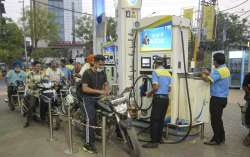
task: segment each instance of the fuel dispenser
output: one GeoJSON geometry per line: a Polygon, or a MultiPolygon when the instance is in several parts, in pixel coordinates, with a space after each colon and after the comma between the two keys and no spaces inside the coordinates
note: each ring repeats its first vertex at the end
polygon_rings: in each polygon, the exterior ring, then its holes
{"type": "Polygon", "coordinates": [[[109,81],[110,85],[112,85],[117,83],[117,76],[116,59],[117,48],[116,44],[112,43],[108,43],[104,45],[102,47],[102,53],[105,58],[105,69],[107,77],[108,83],[109,81]]]}
{"type": "Polygon", "coordinates": [[[172,82],[170,96],[169,94],[170,100],[167,116],[172,124],[180,123],[186,123],[190,122],[189,105],[190,102],[192,113],[192,122],[196,121],[209,122],[209,112],[208,107],[210,95],[209,90],[209,84],[205,82],[200,78],[193,74],[184,75],[188,72],[188,34],[190,27],[190,21],[181,17],[173,16],[156,16],[143,19],[139,21],[140,26],[138,29],[137,49],[136,62],[135,66],[137,67],[136,74],[137,77],[144,76],[138,83],[136,88],[140,89],[136,96],[141,108],[139,115],[139,119],[146,119],[150,117],[152,103],[151,98],[146,97],[146,92],[151,91],[151,82],[146,78],[151,78],[152,72],[154,69],[154,61],[157,57],[161,57],[165,59],[165,68],[169,70],[172,74],[172,82]],[[190,94],[186,94],[188,90],[190,94]]]}
{"type": "Polygon", "coordinates": [[[183,122],[189,124],[197,122],[195,121],[209,122],[209,103],[210,95],[209,84],[206,83],[194,74],[188,74],[188,37],[191,24],[189,20],[176,16],[154,16],[141,19],[141,0],[119,0],[116,7],[117,29],[118,40],[117,43],[118,48],[117,55],[117,69],[118,73],[117,78],[120,91],[130,86],[134,87],[130,95],[132,97],[132,103],[137,104],[138,114],[137,118],[149,121],[151,111],[152,99],[146,97],[146,93],[151,90],[150,79],[153,69],[153,65],[154,61],[157,56],[165,58],[166,67],[172,74],[172,84],[171,91],[169,96],[170,100],[167,116],[172,124],[179,124],[183,122]]]}

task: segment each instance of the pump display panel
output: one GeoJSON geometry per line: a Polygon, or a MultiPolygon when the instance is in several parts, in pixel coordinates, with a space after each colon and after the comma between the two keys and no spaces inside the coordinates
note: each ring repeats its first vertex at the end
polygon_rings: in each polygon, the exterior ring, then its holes
{"type": "Polygon", "coordinates": [[[142,57],[141,60],[141,68],[148,69],[152,68],[151,67],[151,57],[142,57]]]}
{"type": "Polygon", "coordinates": [[[167,51],[172,50],[172,22],[168,22],[166,23],[165,23],[153,28],[147,28],[140,32],[140,36],[141,48],[140,46],[141,52],[154,51],[167,51]]]}

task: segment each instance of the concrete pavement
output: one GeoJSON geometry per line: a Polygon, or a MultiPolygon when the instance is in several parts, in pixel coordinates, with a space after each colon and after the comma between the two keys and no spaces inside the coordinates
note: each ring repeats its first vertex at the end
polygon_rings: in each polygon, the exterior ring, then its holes
{"type": "MultiPolygon", "coordinates": [[[[68,157],[64,153],[65,145],[65,141],[63,128],[55,133],[56,141],[52,143],[47,141],[49,134],[47,126],[43,126],[37,123],[32,123],[32,126],[28,128],[23,128],[23,119],[18,111],[12,112],[8,110],[7,104],[3,102],[4,96],[0,96],[0,157],[68,157]]],[[[193,138],[180,144],[174,145],[160,145],[159,149],[148,150],[142,149],[142,157],[218,157],[222,156],[229,157],[250,157],[250,147],[246,147],[242,145],[242,141],[247,133],[247,130],[241,126],[240,114],[240,110],[236,103],[242,103],[243,92],[236,90],[230,90],[230,96],[229,103],[224,113],[224,121],[226,133],[226,144],[219,146],[205,146],[199,137],[193,138]]],[[[110,141],[108,145],[107,157],[129,157],[120,147],[121,143],[110,141]]],[[[98,149],[100,153],[96,155],[90,155],[82,151],[78,151],[81,143],[80,136],[75,133],[74,138],[74,142],[75,148],[78,152],[71,156],[74,157],[101,157],[101,144],[98,142],[98,149]]],[[[207,138],[212,136],[210,124],[205,126],[205,135],[207,138]]]]}

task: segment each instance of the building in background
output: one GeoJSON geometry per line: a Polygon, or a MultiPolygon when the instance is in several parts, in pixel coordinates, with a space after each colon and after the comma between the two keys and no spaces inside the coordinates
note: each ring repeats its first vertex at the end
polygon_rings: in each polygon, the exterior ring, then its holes
{"type": "MultiPolygon", "coordinates": [[[[64,35],[65,33],[64,40],[67,41],[74,41],[74,38],[73,34],[75,26],[76,20],[82,15],[79,13],[75,13],[78,12],[82,12],[82,1],[84,0],[63,0],[65,10],[66,9],[75,10],[75,12],[68,11],[64,10],[64,35]]],[[[75,41],[80,41],[80,39],[75,38],[75,41]]]]}
{"type": "Polygon", "coordinates": [[[61,8],[63,8],[64,7],[63,0],[49,0],[48,2],[49,6],[48,7],[49,11],[53,13],[54,14],[56,18],[55,17],[55,21],[58,25],[59,29],[59,37],[61,41],[64,41],[65,40],[64,27],[64,10],[62,9],[58,9],[61,8]],[[55,7],[51,7],[51,6],[55,6],[55,7]],[[57,9],[56,7],[57,7],[58,7],[57,9]]]}
{"type": "Polygon", "coordinates": [[[74,37],[73,33],[75,28],[75,24],[77,20],[81,15],[79,12],[83,12],[82,9],[82,1],[84,0],[48,0],[49,7],[48,5],[49,12],[50,11],[55,14],[56,18],[55,17],[55,22],[58,24],[59,28],[59,36],[61,41],[66,42],[72,42],[76,41],[77,42],[81,40],[79,39],[74,37]],[[67,10],[60,9],[63,8],[67,10]],[[70,10],[74,10],[74,12],[72,11],[70,10]]]}

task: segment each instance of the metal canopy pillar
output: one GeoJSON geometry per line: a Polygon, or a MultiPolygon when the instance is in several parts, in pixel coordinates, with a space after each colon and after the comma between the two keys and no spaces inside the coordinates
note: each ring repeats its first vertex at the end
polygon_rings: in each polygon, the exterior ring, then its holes
{"type": "Polygon", "coordinates": [[[93,29],[94,27],[93,36],[93,54],[101,54],[101,44],[105,42],[106,34],[106,26],[105,9],[105,0],[93,0],[93,29]]]}
{"type": "Polygon", "coordinates": [[[132,74],[134,69],[132,68],[133,62],[132,63],[133,49],[133,33],[132,28],[135,28],[134,23],[135,25],[135,22],[140,20],[141,16],[141,0],[119,0],[119,1],[116,8],[116,18],[118,23],[117,27],[118,41],[117,40],[118,46],[118,55],[117,53],[118,59],[118,82],[120,89],[118,90],[122,91],[125,88],[132,85],[132,74]]]}

